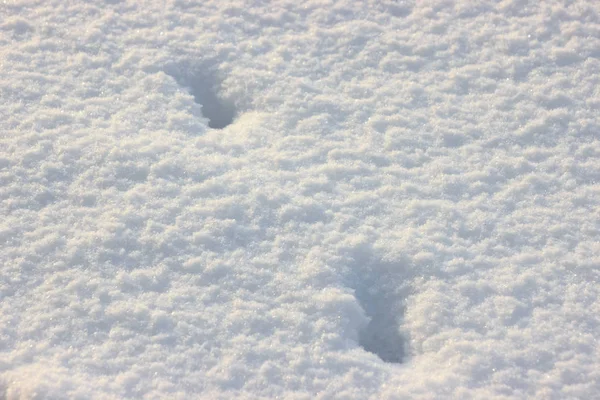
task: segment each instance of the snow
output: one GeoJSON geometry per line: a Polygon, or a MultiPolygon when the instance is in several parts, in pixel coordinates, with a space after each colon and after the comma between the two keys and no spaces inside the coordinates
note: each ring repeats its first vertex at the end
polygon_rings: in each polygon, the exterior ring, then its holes
{"type": "Polygon", "coordinates": [[[591,399],[600,394],[600,160],[600,6],[592,1],[327,1],[66,1],[6,0],[0,6],[0,392],[7,399],[118,399],[122,398],[219,399],[430,399],[434,398],[591,399]]]}

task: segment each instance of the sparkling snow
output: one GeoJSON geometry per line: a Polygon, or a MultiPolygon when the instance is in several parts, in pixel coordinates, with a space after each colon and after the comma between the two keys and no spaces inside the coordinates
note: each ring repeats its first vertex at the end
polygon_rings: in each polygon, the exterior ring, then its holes
{"type": "Polygon", "coordinates": [[[600,3],[591,1],[429,1],[357,0],[209,1],[203,0],[125,1],[3,0],[0,7],[0,398],[15,399],[440,399],[591,399],[600,396],[600,81],[600,3]]]}

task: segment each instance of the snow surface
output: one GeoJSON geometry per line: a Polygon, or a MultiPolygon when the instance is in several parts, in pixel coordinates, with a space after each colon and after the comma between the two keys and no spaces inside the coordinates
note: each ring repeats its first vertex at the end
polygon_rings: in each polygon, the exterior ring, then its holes
{"type": "Polygon", "coordinates": [[[6,399],[193,399],[435,399],[539,399],[600,398],[600,110],[600,3],[596,1],[407,1],[375,0],[122,1],[4,0],[0,5],[0,392],[6,399]]]}

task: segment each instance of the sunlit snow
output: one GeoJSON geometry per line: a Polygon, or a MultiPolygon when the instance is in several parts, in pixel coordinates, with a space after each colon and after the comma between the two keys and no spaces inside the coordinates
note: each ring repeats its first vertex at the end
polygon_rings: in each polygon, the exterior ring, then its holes
{"type": "Polygon", "coordinates": [[[6,0],[0,3],[0,399],[592,399],[600,397],[600,154],[600,1],[450,1],[352,0],[262,1],[6,0]]]}

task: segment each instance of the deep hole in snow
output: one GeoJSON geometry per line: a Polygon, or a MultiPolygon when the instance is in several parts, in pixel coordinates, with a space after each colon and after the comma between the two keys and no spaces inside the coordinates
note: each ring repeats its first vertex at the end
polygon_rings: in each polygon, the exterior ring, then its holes
{"type": "Polygon", "coordinates": [[[204,77],[198,77],[189,83],[192,95],[197,103],[202,105],[202,112],[205,117],[209,119],[209,127],[216,129],[221,129],[231,124],[235,116],[235,109],[232,105],[221,99],[216,95],[216,91],[204,77]]]}
{"type": "Polygon", "coordinates": [[[236,110],[233,103],[224,99],[219,96],[220,87],[218,79],[216,79],[215,74],[207,70],[187,68],[179,66],[167,68],[166,72],[174,78],[179,84],[187,89],[194,97],[195,102],[202,106],[202,114],[209,120],[208,127],[215,129],[222,129],[231,124],[236,116],[236,110]]]}
{"type": "Polygon", "coordinates": [[[372,286],[371,288],[357,291],[356,295],[367,315],[371,319],[368,325],[359,333],[359,344],[367,351],[375,354],[385,362],[396,363],[401,363],[404,358],[404,339],[401,335],[399,329],[399,320],[402,310],[396,310],[395,301],[372,286]]]}
{"type": "Polygon", "coordinates": [[[354,290],[355,296],[371,322],[359,332],[359,345],[367,351],[377,355],[381,360],[391,363],[402,363],[405,358],[405,340],[400,329],[402,319],[405,313],[405,306],[404,301],[410,290],[408,274],[403,262],[387,262],[379,259],[369,245],[356,247],[347,254],[352,258],[351,266],[355,273],[349,283],[354,290]]]}

